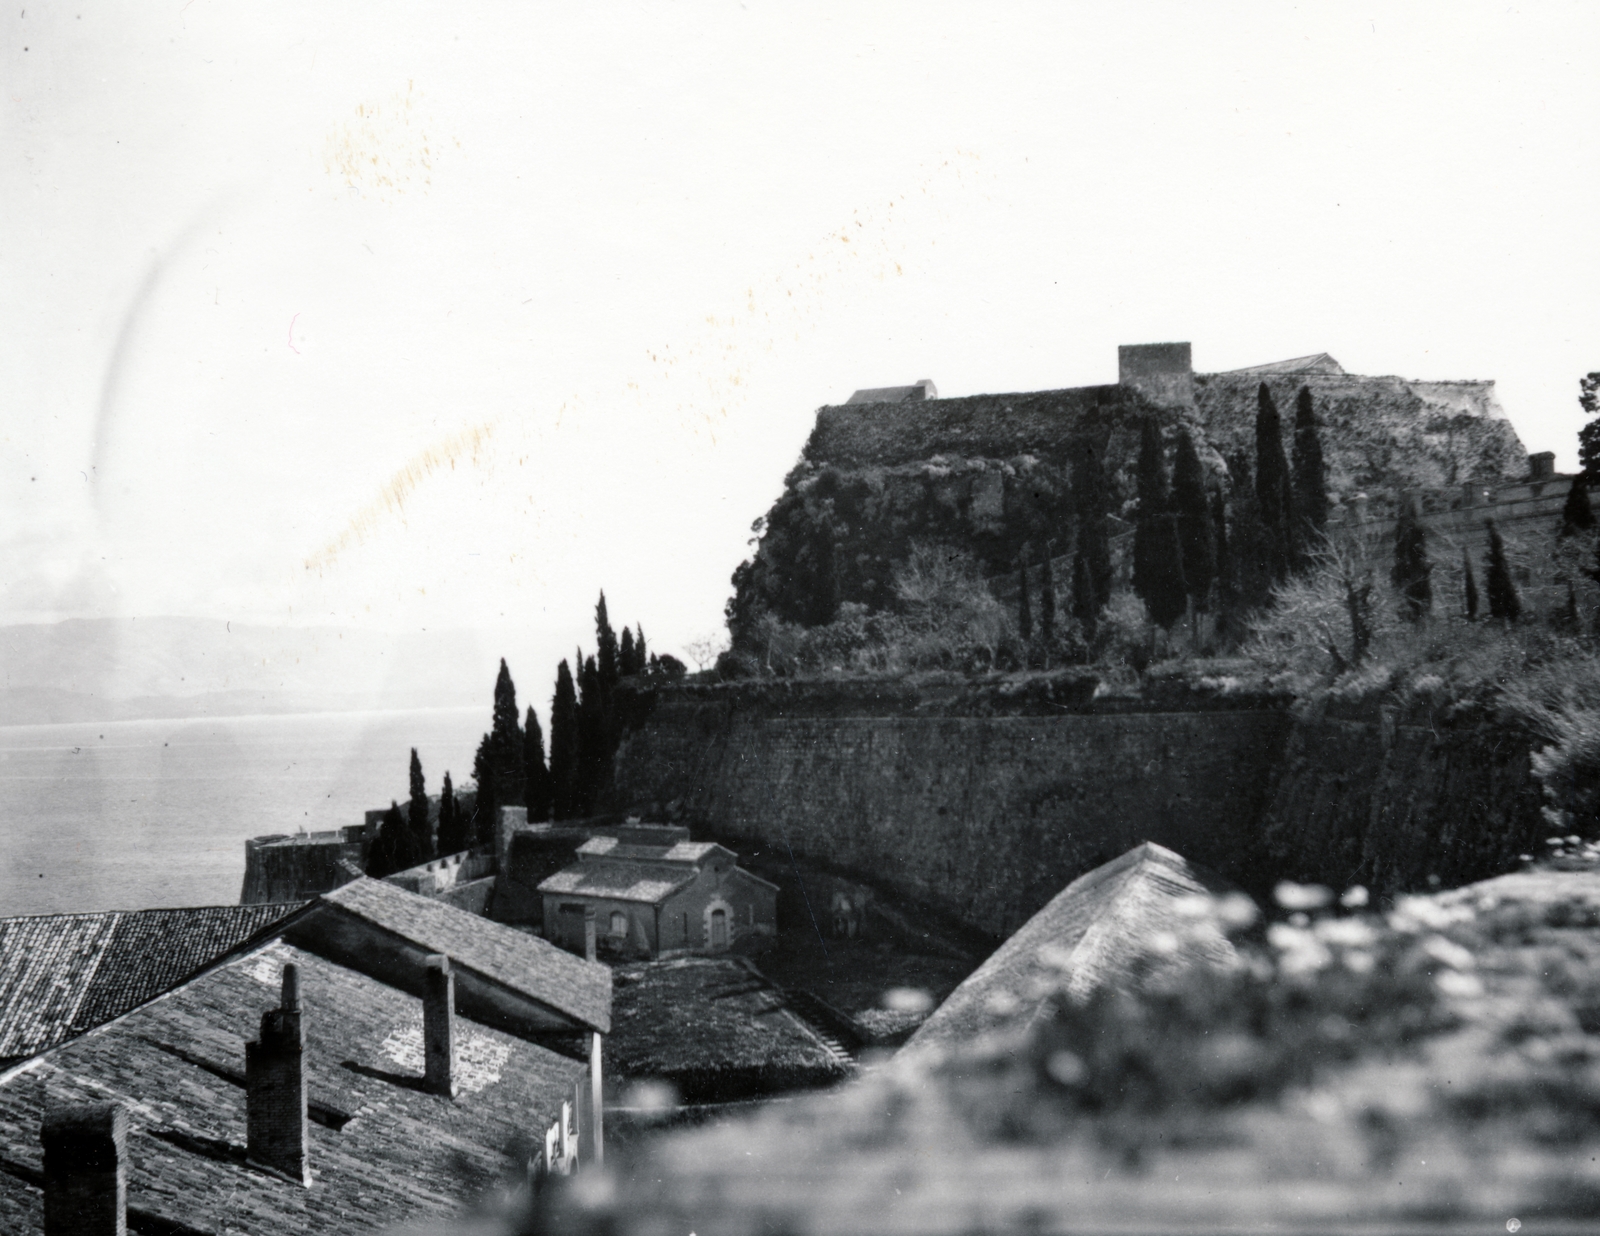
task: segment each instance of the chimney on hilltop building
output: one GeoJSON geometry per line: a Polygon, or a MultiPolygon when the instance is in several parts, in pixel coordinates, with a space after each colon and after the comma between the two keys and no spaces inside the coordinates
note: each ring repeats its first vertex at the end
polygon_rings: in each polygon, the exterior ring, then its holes
{"type": "Polygon", "coordinates": [[[1161,407],[1193,404],[1193,374],[1190,342],[1177,342],[1118,346],[1119,386],[1137,391],[1149,401],[1161,407]]]}
{"type": "Polygon", "coordinates": [[[44,1174],[44,1236],[126,1236],[126,1157],[127,1109],[118,1101],[56,1105],[46,1112],[40,1128],[44,1174]]]}
{"type": "Polygon", "coordinates": [[[427,958],[424,973],[424,1028],[425,1088],[431,1093],[451,1098],[455,1096],[453,1037],[454,979],[448,956],[434,955],[427,958]]]}
{"type": "Polygon", "coordinates": [[[585,957],[590,961],[597,961],[597,915],[596,908],[591,904],[585,906],[584,917],[585,943],[585,957]]]}
{"type": "Polygon", "coordinates": [[[307,1102],[304,1065],[304,1041],[297,966],[288,963],[283,967],[281,1005],[262,1014],[259,1041],[246,1043],[247,1149],[249,1162],[309,1187],[307,1102]]]}
{"type": "Polygon", "coordinates": [[[1546,451],[1530,454],[1528,458],[1529,472],[1529,480],[1535,482],[1553,479],[1555,468],[1555,453],[1546,451]]]}

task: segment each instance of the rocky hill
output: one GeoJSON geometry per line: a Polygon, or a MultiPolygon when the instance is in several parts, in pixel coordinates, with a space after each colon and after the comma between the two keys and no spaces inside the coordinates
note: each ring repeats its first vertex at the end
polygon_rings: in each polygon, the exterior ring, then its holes
{"type": "Polygon", "coordinates": [[[1189,373],[1187,344],[1124,348],[1124,379],[1116,385],[945,399],[925,398],[921,386],[864,392],[845,405],[820,408],[812,434],[777,503],[755,527],[760,537],[756,554],[735,576],[734,622],[764,612],[807,626],[828,621],[840,602],[858,602],[875,611],[892,603],[892,572],[919,539],[972,553],[988,576],[1010,572],[1024,543],[1052,543],[1059,554],[1074,542],[1087,452],[1101,456],[1112,514],[1131,514],[1140,423],[1156,416],[1170,445],[1179,426],[1188,426],[1219,487],[1232,485],[1224,459],[1239,452],[1253,457],[1258,384],[1267,383],[1287,423],[1302,385],[1312,390],[1334,506],[1361,492],[1380,499],[1394,490],[1511,480],[1527,473],[1527,455],[1488,381],[1428,382],[1348,374],[1326,354],[1216,375],[1189,373]],[[1156,369],[1127,362],[1142,353],[1155,355],[1156,369]]]}

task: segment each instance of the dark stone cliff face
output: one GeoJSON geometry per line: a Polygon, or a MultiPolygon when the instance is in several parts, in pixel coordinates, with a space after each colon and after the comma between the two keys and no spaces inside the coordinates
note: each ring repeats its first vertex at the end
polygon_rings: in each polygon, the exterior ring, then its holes
{"type": "Polygon", "coordinates": [[[1261,895],[1280,877],[1344,886],[1360,881],[1381,895],[1429,888],[1431,875],[1449,886],[1508,870],[1547,833],[1528,762],[1529,737],[1513,727],[1488,723],[1429,727],[1379,715],[1294,717],[1282,699],[1229,697],[1126,701],[1079,699],[1018,701],[958,693],[940,702],[896,686],[835,684],[787,689],[732,685],[663,691],[619,751],[609,806],[616,810],[663,811],[707,834],[738,842],[757,841],[866,881],[997,938],[1011,933],[1075,877],[1145,840],[1160,842],[1261,895]]]}

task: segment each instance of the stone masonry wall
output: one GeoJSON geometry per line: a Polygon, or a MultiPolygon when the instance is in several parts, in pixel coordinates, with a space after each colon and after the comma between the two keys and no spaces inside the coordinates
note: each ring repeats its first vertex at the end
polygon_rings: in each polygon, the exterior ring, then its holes
{"type": "Polygon", "coordinates": [[[779,715],[727,699],[663,698],[647,721],[625,740],[615,769],[614,806],[667,809],[714,836],[789,848],[794,856],[862,875],[996,937],[1008,935],[1079,874],[1145,840],[1158,841],[1238,879],[1257,867],[1257,828],[1291,721],[1285,711],[1269,708],[1185,712],[1091,712],[1053,716],[845,716],[779,715]]]}
{"type": "Polygon", "coordinates": [[[665,691],[619,751],[610,808],[668,814],[708,835],[770,849],[874,884],[998,938],[1016,929],[1072,879],[1144,840],[1160,842],[1263,896],[1280,877],[1344,886],[1359,882],[1384,895],[1480,879],[1513,868],[1548,832],[1529,762],[1530,736],[1514,724],[1482,718],[1399,717],[1374,705],[1296,715],[1269,700],[1105,701],[999,707],[995,699],[956,697],[935,716],[892,688],[827,688],[785,700],[721,689],[665,691]]]}

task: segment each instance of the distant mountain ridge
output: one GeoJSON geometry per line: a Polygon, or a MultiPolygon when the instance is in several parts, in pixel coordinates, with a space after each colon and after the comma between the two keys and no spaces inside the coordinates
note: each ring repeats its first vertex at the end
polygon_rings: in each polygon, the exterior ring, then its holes
{"type": "Polygon", "coordinates": [[[161,616],[123,619],[73,619],[55,623],[0,627],[0,725],[186,716],[457,706],[481,702],[484,662],[499,656],[475,632],[459,630],[399,633],[318,627],[262,627],[216,620],[161,616]]]}

